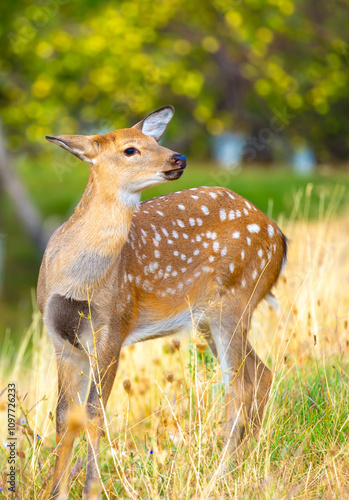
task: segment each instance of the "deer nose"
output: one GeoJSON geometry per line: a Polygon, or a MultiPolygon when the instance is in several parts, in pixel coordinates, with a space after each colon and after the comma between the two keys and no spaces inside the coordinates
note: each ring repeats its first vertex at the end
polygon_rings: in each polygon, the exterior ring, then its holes
{"type": "Polygon", "coordinates": [[[175,164],[179,165],[180,167],[184,169],[187,165],[186,158],[184,155],[176,154],[174,154],[172,158],[175,164]]]}

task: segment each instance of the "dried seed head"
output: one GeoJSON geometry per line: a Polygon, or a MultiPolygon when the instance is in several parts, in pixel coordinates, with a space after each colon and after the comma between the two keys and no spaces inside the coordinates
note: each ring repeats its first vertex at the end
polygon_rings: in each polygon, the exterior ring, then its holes
{"type": "Polygon", "coordinates": [[[76,435],[83,431],[87,422],[87,420],[86,411],[84,407],[80,406],[75,406],[70,413],[68,417],[68,427],[69,431],[75,435],[76,435]]]}
{"type": "Polygon", "coordinates": [[[131,390],[131,383],[129,379],[125,379],[123,382],[123,386],[125,391],[129,394],[131,390]]]}
{"type": "Polygon", "coordinates": [[[173,383],[174,379],[174,375],[173,372],[167,372],[166,376],[166,380],[171,383],[173,383]]]}
{"type": "Polygon", "coordinates": [[[175,349],[178,350],[180,349],[180,340],[177,338],[173,338],[172,341],[172,343],[175,349]]]}
{"type": "Polygon", "coordinates": [[[201,354],[203,354],[205,352],[207,344],[204,342],[197,342],[196,345],[196,347],[201,354]]]}

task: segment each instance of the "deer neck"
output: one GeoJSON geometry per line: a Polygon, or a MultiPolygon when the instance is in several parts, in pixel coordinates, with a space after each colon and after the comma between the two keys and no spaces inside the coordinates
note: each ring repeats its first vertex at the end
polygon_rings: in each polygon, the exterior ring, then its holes
{"type": "Polygon", "coordinates": [[[114,180],[114,186],[105,186],[92,171],[85,191],[73,215],[67,222],[63,230],[63,246],[65,265],[61,268],[63,273],[62,279],[66,286],[69,295],[76,297],[86,294],[86,286],[92,289],[96,289],[106,282],[112,271],[129,234],[133,214],[139,205],[139,195],[131,194],[119,189],[114,180]]]}
{"type": "Polygon", "coordinates": [[[75,211],[73,218],[74,231],[76,231],[77,238],[83,243],[83,247],[104,256],[116,256],[120,251],[127,239],[131,224],[133,214],[138,207],[140,198],[139,194],[129,194],[118,188],[115,182],[112,191],[110,186],[104,186],[97,176],[91,173],[88,184],[82,198],[75,211]]]}

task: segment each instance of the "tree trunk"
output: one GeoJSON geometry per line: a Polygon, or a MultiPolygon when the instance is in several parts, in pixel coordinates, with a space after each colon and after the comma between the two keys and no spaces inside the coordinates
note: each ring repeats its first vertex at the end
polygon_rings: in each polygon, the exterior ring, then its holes
{"type": "Polygon", "coordinates": [[[10,197],[14,205],[18,218],[26,231],[36,246],[42,251],[45,249],[49,236],[43,228],[43,222],[40,214],[30,198],[24,186],[15,174],[12,168],[6,151],[3,130],[0,122],[0,183],[3,189],[10,197]]]}

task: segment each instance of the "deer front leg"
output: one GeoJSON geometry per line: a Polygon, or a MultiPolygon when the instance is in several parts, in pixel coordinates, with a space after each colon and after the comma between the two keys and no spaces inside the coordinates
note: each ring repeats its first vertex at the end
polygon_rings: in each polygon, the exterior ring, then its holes
{"type": "Polygon", "coordinates": [[[99,454],[100,438],[103,431],[104,413],[116,374],[121,346],[121,342],[113,345],[109,343],[99,342],[97,345],[97,359],[92,363],[91,370],[92,381],[86,407],[88,420],[86,431],[88,443],[86,479],[83,492],[83,500],[102,499],[101,494],[97,495],[91,492],[91,488],[95,491],[95,486],[100,483],[99,462],[99,454]]]}
{"type": "Polygon", "coordinates": [[[50,497],[53,499],[63,500],[68,498],[69,490],[69,475],[71,463],[71,458],[75,435],[69,429],[69,416],[74,407],[83,403],[88,385],[88,373],[89,367],[88,358],[82,353],[77,353],[75,348],[71,347],[71,357],[57,356],[58,380],[58,400],[56,410],[56,460],[53,477],[53,484],[50,497]],[[80,372],[83,371],[85,375],[81,375],[76,368],[76,357],[80,357],[80,372]]]}

